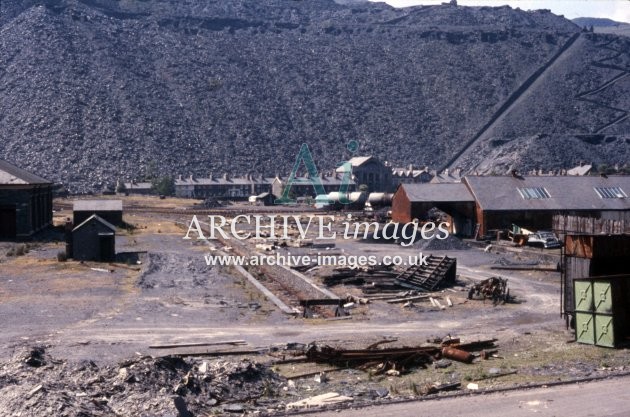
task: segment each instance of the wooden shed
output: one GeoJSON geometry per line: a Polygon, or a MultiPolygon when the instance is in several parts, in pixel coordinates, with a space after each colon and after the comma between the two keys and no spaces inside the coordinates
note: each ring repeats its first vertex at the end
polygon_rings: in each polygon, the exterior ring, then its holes
{"type": "Polygon", "coordinates": [[[68,256],[76,260],[103,262],[111,262],[115,261],[115,241],[116,227],[97,215],[93,215],[72,230],[72,249],[68,251],[68,256]]]}

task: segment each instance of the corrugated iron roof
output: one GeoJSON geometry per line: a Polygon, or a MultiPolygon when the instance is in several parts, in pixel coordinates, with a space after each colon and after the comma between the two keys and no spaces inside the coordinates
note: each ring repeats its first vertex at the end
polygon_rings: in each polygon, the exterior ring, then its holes
{"type": "Polygon", "coordinates": [[[0,185],[38,185],[51,184],[52,182],[15,166],[5,161],[0,160],[0,185]]]}
{"type": "Polygon", "coordinates": [[[630,210],[630,198],[601,198],[595,190],[596,187],[606,188],[619,187],[624,191],[626,195],[630,195],[630,176],[610,176],[606,178],[597,176],[529,176],[525,177],[503,176],[468,176],[464,178],[480,207],[485,210],[505,211],[524,210],[555,210],[559,211],[576,210],[630,210]],[[525,188],[544,188],[548,194],[550,198],[524,198],[518,190],[525,188]]]}
{"type": "Polygon", "coordinates": [[[474,198],[473,196],[465,185],[461,183],[439,183],[435,184],[429,183],[425,183],[421,184],[403,184],[399,187],[403,188],[407,196],[411,202],[474,202],[474,198]]]}
{"type": "Polygon", "coordinates": [[[73,202],[73,211],[92,211],[96,212],[101,211],[123,211],[123,204],[122,200],[77,200],[73,202]]]}

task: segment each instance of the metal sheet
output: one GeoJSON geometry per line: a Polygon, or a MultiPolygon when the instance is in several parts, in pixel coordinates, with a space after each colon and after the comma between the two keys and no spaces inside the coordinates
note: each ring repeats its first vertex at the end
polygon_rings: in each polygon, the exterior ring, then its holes
{"type": "Polygon", "coordinates": [[[575,311],[588,312],[594,311],[593,298],[592,282],[588,281],[575,281],[575,311]]]}
{"type": "Polygon", "coordinates": [[[599,346],[610,347],[614,347],[615,345],[613,318],[612,316],[600,315],[595,314],[594,318],[595,336],[595,344],[599,346]]]}
{"type": "Polygon", "coordinates": [[[610,282],[601,281],[597,281],[593,283],[593,301],[596,313],[612,313],[612,290],[610,282]]]}
{"type": "Polygon", "coordinates": [[[575,313],[575,319],[576,339],[579,343],[590,344],[595,344],[594,322],[594,318],[593,314],[589,313],[575,313]]]}

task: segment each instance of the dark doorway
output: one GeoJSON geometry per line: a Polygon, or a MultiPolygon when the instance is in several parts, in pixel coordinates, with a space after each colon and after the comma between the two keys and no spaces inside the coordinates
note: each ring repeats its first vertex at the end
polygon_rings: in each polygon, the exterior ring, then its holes
{"type": "Polygon", "coordinates": [[[0,238],[5,238],[14,239],[17,233],[16,222],[16,211],[15,207],[8,207],[0,207],[0,238]]]}
{"type": "Polygon", "coordinates": [[[100,258],[100,262],[115,262],[115,239],[114,234],[99,234],[100,258]]]}

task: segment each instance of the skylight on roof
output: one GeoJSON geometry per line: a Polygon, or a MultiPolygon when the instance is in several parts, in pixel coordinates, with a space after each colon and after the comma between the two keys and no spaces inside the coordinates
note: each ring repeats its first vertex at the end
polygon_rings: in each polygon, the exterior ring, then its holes
{"type": "Polygon", "coordinates": [[[551,197],[547,190],[543,187],[527,187],[523,188],[518,188],[518,191],[522,198],[526,200],[535,199],[547,199],[551,197]]]}
{"type": "Polygon", "coordinates": [[[626,193],[619,187],[594,187],[594,189],[600,198],[604,199],[619,198],[627,198],[626,193]]]}

